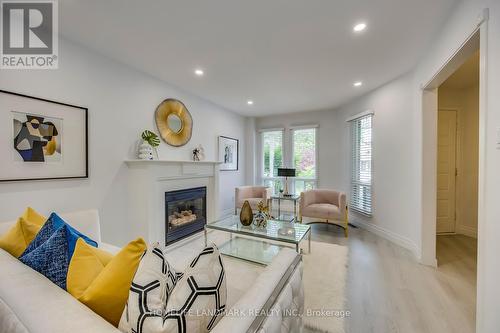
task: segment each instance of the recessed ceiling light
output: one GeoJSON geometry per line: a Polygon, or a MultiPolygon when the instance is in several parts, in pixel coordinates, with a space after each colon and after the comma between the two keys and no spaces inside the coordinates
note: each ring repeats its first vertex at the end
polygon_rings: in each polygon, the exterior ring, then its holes
{"type": "Polygon", "coordinates": [[[359,32],[363,31],[366,27],[367,26],[366,23],[360,23],[356,24],[353,28],[354,32],[359,32]]]}
{"type": "Polygon", "coordinates": [[[358,81],[353,84],[354,87],[358,87],[362,86],[362,82],[360,81],[358,81]]]}
{"type": "Polygon", "coordinates": [[[204,72],[204,71],[200,69],[197,69],[193,72],[198,76],[203,76],[204,72]]]}
{"type": "Polygon", "coordinates": [[[247,103],[248,105],[252,105],[255,103],[251,100],[248,100],[247,103]]]}

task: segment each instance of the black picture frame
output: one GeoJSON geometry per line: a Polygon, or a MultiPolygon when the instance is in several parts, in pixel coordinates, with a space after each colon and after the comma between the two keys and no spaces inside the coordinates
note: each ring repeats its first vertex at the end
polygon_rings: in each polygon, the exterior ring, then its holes
{"type": "Polygon", "coordinates": [[[79,109],[84,113],[84,119],[85,123],[84,128],[84,136],[85,136],[83,141],[85,145],[84,151],[85,165],[85,173],[82,175],[74,176],[52,177],[22,178],[8,179],[2,178],[0,174],[0,183],[10,182],[33,181],[61,180],[82,179],[89,179],[89,153],[88,130],[88,108],[71,104],[60,102],[39,97],[32,96],[15,92],[0,89],[0,94],[6,94],[39,101],[44,102],[51,103],[72,108],[79,109]]]}
{"type": "Polygon", "coordinates": [[[237,139],[225,136],[219,136],[218,139],[218,151],[219,161],[223,162],[220,166],[219,170],[222,171],[238,171],[239,169],[239,140],[237,139]],[[229,168],[225,167],[225,164],[221,158],[222,149],[221,144],[222,146],[222,140],[227,140],[234,141],[236,145],[236,168],[229,168]]]}

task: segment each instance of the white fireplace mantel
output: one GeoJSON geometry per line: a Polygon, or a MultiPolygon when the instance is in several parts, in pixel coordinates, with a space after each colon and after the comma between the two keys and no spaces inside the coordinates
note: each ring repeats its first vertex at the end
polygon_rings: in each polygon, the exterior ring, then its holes
{"type": "Polygon", "coordinates": [[[202,160],[204,161],[183,160],[146,160],[136,159],[132,159],[130,160],[125,160],[125,164],[126,163],[130,165],[135,164],[214,164],[212,165],[222,164],[222,162],[216,161],[210,161],[202,160]]]}
{"type": "Polygon", "coordinates": [[[212,161],[199,161],[149,160],[125,160],[128,170],[128,204],[126,208],[129,218],[132,223],[133,232],[138,235],[143,235],[147,242],[157,242],[165,246],[165,192],[196,187],[207,187],[207,222],[215,221],[219,214],[219,168],[220,162],[212,161]]]}

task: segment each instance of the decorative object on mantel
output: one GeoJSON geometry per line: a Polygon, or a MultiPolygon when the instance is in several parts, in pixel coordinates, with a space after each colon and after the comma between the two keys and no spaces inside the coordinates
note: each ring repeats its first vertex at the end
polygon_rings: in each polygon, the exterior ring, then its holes
{"type": "Polygon", "coordinates": [[[149,130],[144,130],[141,135],[141,138],[155,148],[159,146],[160,142],[160,141],[157,135],[153,132],[149,130]]]}
{"type": "Polygon", "coordinates": [[[168,144],[172,146],[179,147],[185,145],[191,139],[193,122],[192,117],[185,105],[181,101],[174,99],[167,99],[158,105],[155,112],[155,119],[158,130],[163,140],[168,144]]]}
{"type": "Polygon", "coordinates": [[[141,135],[143,142],[139,147],[139,151],[138,158],[144,160],[151,160],[155,159],[153,152],[156,154],[156,159],[158,159],[158,155],[156,149],[156,147],[160,145],[160,141],[157,135],[151,131],[147,130],[144,130],[141,135]]]}
{"type": "Polygon", "coordinates": [[[269,210],[269,206],[265,206],[264,202],[260,201],[258,205],[258,213],[255,215],[253,223],[257,228],[266,228],[267,226],[267,221],[269,220],[270,216],[269,210]]]}
{"type": "Polygon", "coordinates": [[[204,149],[201,144],[194,148],[193,151],[193,161],[202,161],[206,158],[205,157],[204,149]]]}
{"type": "Polygon", "coordinates": [[[154,159],[153,152],[153,148],[150,144],[145,141],[142,141],[144,142],[140,144],[138,152],[138,158],[142,160],[152,160],[154,159]]]}
{"type": "Polygon", "coordinates": [[[86,108],[6,91],[0,90],[0,156],[2,156],[2,162],[0,166],[0,181],[44,180],[55,179],[88,178],[88,148],[87,143],[88,121],[88,109],[86,108]]]}
{"type": "Polygon", "coordinates": [[[220,167],[221,171],[238,171],[239,149],[239,140],[223,136],[219,136],[218,141],[219,159],[222,163],[220,167]]]}
{"type": "Polygon", "coordinates": [[[240,221],[243,226],[249,226],[252,224],[253,220],[253,213],[249,202],[246,200],[243,205],[240,212],[240,221]]]}

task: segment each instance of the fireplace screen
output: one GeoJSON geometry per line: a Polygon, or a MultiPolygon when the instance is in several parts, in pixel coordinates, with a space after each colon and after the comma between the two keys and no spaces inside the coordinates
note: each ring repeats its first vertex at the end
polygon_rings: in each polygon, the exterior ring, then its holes
{"type": "Polygon", "coordinates": [[[206,222],[206,187],[202,187],[183,190],[167,192],[165,194],[166,220],[166,243],[167,245],[199,231],[203,229],[206,222]]]}

